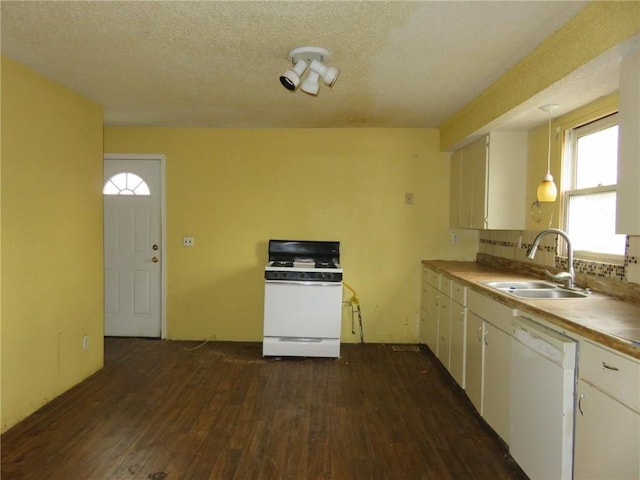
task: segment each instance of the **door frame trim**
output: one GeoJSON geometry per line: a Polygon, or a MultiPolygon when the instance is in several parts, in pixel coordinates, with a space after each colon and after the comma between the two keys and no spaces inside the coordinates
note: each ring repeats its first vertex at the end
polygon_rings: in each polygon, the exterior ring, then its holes
{"type": "MultiPolygon", "coordinates": [[[[166,310],[167,261],[166,248],[166,157],[164,154],[121,154],[105,153],[103,156],[103,165],[105,160],[160,160],[161,205],[160,219],[161,223],[161,241],[160,250],[162,262],[161,263],[161,302],[160,306],[161,324],[161,339],[167,339],[166,310]]],[[[104,275],[104,267],[103,269],[103,277],[104,275]]]]}

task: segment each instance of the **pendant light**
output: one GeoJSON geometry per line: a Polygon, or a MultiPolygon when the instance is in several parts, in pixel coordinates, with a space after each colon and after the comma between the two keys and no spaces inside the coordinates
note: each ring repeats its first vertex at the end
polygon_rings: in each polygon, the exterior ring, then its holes
{"type": "Polygon", "coordinates": [[[555,202],[557,195],[557,188],[554,182],[553,177],[550,172],[551,141],[551,112],[559,108],[559,105],[555,104],[550,104],[539,107],[541,110],[548,113],[548,144],[547,167],[547,172],[537,189],[537,198],[538,202],[555,202]]]}

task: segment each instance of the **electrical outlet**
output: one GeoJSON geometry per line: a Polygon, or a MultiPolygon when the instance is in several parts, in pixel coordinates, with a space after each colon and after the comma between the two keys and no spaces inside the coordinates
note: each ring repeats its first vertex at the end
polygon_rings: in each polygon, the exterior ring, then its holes
{"type": "Polygon", "coordinates": [[[410,205],[414,204],[413,203],[413,193],[405,193],[405,204],[410,205]]]}
{"type": "Polygon", "coordinates": [[[451,236],[451,243],[454,244],[458,244],[459,242],[459,234],[457,233],[452,233],[451,236]]]}
{"type": "Polygon", "coordinates": [[[84,335],[82,338],[82,348],[83,350],[87,350],[89,346],[89,339],[88,335],[84,335]]]}
{"type": "Polygon", "coordinates": [[[193,247],[194,245],[194,237],[192,236],[184,236],[183,239],[183,247],[193,247]]]}

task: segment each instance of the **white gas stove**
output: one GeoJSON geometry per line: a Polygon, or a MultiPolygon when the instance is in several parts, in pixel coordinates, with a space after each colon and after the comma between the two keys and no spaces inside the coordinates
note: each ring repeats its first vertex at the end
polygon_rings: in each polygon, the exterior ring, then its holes
{"type": "Polygon", "coordinates": [[[269,260],[265,270],[265,288],[263,356],[288,356],[339,357],[342,301],[342,277],[343,271],[340,265],[340,242],[314,241],[269,240],[269,260]]]}

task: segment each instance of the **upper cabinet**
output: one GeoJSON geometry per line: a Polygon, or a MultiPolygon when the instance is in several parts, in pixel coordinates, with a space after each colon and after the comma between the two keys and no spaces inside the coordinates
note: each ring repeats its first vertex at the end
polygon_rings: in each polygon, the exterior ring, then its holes
{"type": "Polygon", "coordinates": [[[525,225],[525,193],[527,150],[527,132],[492,132],[453,152],[451,159],[451,170],[450,227],[457,228],[511,230],[523,229],[525,225]]]}
{"type": "Polygon", "coordinates": [[[619,139],[618,162],[617,198],[616,233],[623,234],[640,235],[640,184],[640,120],[640,50],[637,49],[622,60],[620,72],[619,105],[619,139]]]}

